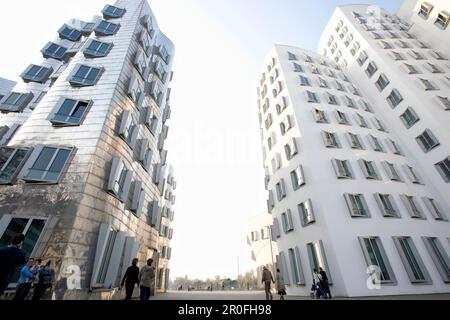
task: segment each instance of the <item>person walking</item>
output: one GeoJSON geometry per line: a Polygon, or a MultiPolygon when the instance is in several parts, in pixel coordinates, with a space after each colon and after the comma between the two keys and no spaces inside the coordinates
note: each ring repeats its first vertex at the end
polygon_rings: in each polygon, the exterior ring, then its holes
{"type": "Polygon", "coordinates": [[[52,284],[54,279],[54,271],[51,267],[51,261],[49,261],[38,271],[37,283],[34,289],[32,300],[36,301],[41,300],[45,293],[47,289],[52,288],[52,284]]]}
{"type": "Polygon", "coordinates": [[[328,296],[328,299],[332,299],[331,290],[330,292],[329,281],[326,272],[321,268],[319,268],[319,274],[321,275],[322,279],[321,285],[323,294],[327,296],[324,297],[328,296]]]}
{"type": "Polygon", "coordinates": [[[15,295],[14,300],[25,300],[31,288],[33,282],[35,278],[35,276],[31,271],[31,269],[34,264],[34,259],[30,258],[25,266],[22,267],[20,274],[20,276],[16,290],[16,294],[15,295]]]}
{"type": "Polygon", "coordinates": [[[151,288],[153,285],[155,274],[155,269],[152,265],[153,263],[153,259],[148,259],[147,261],[147,265],[146,265],[141,269],[139,274],[138,281],[140,285],[140,300],[145,301],[149,300],[150,298],[151,292],[151,288]]]}
{"type": "Polygon", "coordinates": [[[16,269],[21,266],[26,262],[26,253],[21,249],[21,245],[25,238],[24,234],[17,234],[12,237],[9,246],[0,248],[0,297],[8,287],[9,283],[10,283],[16,269]]]}
{"type": "Polygon", "coordinates": [[[266,300],[273,300],[273,296],[271,292],[271,283],[275,282],[274,281],[273,276],[269,269],[265,266],[263,268],[262,278],[262,282],[264,285],[266,297],[266,300]]]}
{"type": "Polygon", "coordinates": [[[137,268],[138,261],[137,257],[136,258],[132,260],[132,264],[127,270],[122,280],[121,285],[121,289],[125,284],[125,288],[126,294],[125,300],[129,301],[132,300],[132,297],[134,289],[137,283],[138,285],[139,283],[139,278],[140,270],[138,266],[137,268]]]}
{"type": "Polygon", "coordinates": [[[315,298],[319,300],[322,295],[322,289],[321,287],[322,277],[316,268],[314,269],[313,278],[313,283],[315,287],[315,298]]]}
{"type": "Polygon", "coordinates": [[[282,274],[281,273],[280,269],[277,269],[276,280],[277,292],[279,296],[280,294],[280,300],[285,300],[284,296],[286,295],[286,288],[284,279],[282,274]]]}

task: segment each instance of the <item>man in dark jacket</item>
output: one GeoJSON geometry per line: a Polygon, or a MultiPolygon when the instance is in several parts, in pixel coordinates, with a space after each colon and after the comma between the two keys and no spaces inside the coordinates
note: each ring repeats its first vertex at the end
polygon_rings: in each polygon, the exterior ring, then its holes
{"type": "Polygon", "coordinates": [[[16,269],[25,263],[26,259],[26,253],[21,249],[21,245],[25,238],[24,234],[16,234],[11,238],[11,243],[8,247],[0,248],[0,295],[2,295],[7,288],[16,269]]]}
{"type": "Polygon", "coordinates": [[[129,267],[126,272],[121,283],[121,287],[123,287],[125,283],[126,296],[125,300],[130,300],[132,299],[132,295],[136,284],[139,284],[139,274],[140,270],[137,266],[138,262],[138,258],[136,258],[132,260],[132,266],[129,267]]]}
{"type": "Polygon", "coordinates": [[[331,293],[329,286],[329,281],[326,272],[321,268],[319,268],[320,272],[319,272],[322,277],[322,284],[321,282],[323,293],[328,295],[329,300],[330,299],[332,298],[331,293]]]}

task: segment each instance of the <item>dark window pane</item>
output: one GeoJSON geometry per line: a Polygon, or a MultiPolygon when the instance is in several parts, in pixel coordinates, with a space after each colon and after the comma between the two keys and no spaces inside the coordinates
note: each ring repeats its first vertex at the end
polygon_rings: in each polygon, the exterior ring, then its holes
{"type": "Polygon", "coordinates": [[[45,176],[46,179],[51,181],[55,180],[59,180],[58,179],[65,164],[69,156],[71,151],[69,150],[64,149],[60,149],[51,166],[45,176]]]}
{"type": "Polygon", "coordinates": [[[22,245],[22,249],[26,252],[27,256],[31,255],[40,236],[45,224],[45,220],[33,220],[28,230],[25,235],[25,239],[22,245]]]}
{"type": "Polygon", "coordinates": [[[28,222],[28,219],[23,219],[16,218],[12,219],[1,238],[0,239],[0,247],[8,246],[10,243],[11,239],[15,234],[22,233],[24,230],[28,222]]]}
{"type": "Polygon", "coordinates": [[[45,171],[54,155],[57,150],[56,148],[44,147],[41,152],[35,163],[33,164],[32,169],[35,170],[40,170],[45,171]]]}

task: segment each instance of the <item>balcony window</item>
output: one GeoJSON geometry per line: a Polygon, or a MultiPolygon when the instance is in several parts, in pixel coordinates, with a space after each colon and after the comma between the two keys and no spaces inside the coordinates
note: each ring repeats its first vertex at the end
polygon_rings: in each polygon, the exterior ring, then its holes
{"type": "Polygon", "coordinates": [[[25,93],[11,92],[2,102],[0,105],[0,111],[3,112],[22,112],[28,105],[32,100],[34,96],[33,93],[25,93]]]}
{"type": "Polygon", "coordinates": [[[86,115],[88,110],[91,105],[92,101],[77,100],[65,98],[60,102],[56,108],[56,112],[50,116],[50,120],[54,126],[77,126],[81,124],[86,115]]]}
{"type": "Polygon", "coordinates": [[[342,160],[332,159],[332,164],[335,172],[338,179],[353,179],[354,177],[352,169],[350,164],[348,160],[342,160]]]}
{"type": "Polygon", "coordinates": [[[120,8],[110,5],[106,5],[102,12],[105,19],[114,19],[123,17],[126,11],[125,9],[120,8]]]}
{"type": "Polygon", "coordinates": [[[378,69],[377,64],[376,66],[375,62],[371,61],[368,65],[366,69],[366,74],[367,74],[370,79],[378,69]]]}
{"type": "Polygon", "coordinates": [[[374,162],[372,161],[362,160],[362,158],[359,162],[361,168],[366,179],[375,180],[380,180],[380,176],[378,172],[377,168],[374,162]]]}
{"type": "Polygon", "coordinates": [[[415,125],[420,119],[414,110],[410,107],[409,106],[401,116],[400,114],[400,117],[406,128],[408,129],[415,125]]]}
{"type": "Polygon", "coordinates": [[[435,164],[435,166],[439,173],[442,177],[445,182],[448,183],[450,182],[450,157],[447,157],[447,158],[435,164]]]}
{"type": "Polygon", "coordinates": [[[348,132],[347,135],[348,140],[351,148],[353,149],[364,150],[363,143],[362,145],[361,139],[359,135],[348,132]]]}
{"type": "Polygon", "coordinates": [[[313,111],[313,115],[317,123],[328,123],[328,120],[325,112],[321,110],[315,109],[313,111]]]}
{"type": "Polygon", "coordinates": [[[99,36],[111,36],[116,34],[120,27],[120,24],[117,24],[109,22],[102,20],[95,28],[94,30],[96,35],[99,36]]]}
{"type": "Polygon", "coordinates": [[[379,208],[384,218],[385,217],[389,217],[400,218],[400,213],[398,209],[394,200],[393,196],[389,194],[382,194],[378,193],[374,195],[379,208]]]}
{"type": "Polygon", "coordinates": [[[369,141],[374,151],[381,152],[385,152],[383,147],[380,142],[375,136],[369,135],[369,141]]]}
{"type": "Polygon", "coordinates": [[[425,215],[424,215],[421,207],[414,197],[409,195],[401,195],[401,198],[411,217],[411,218],[420,219],[426,219],[425,215]]]}
{"type": "Polygon", "coordinates": [[[18,148],[12,148],[7,147],[3,148],[0,148],[0,185],[4,184],[8,184],[12,183],[17,176],[21,169],[30,152],[30,149],[18,148]]]}
{"type": "Polygon", "coordinates": [[[308,200],[298,205],[298,211],[300,216],[300,220],[303,227],[305,227],[315,222],[315,218],[312,206],[312,204],[311,200],[308,200]]]}
{"type": "Polygon", "coordinates": [[[367,204],[363,195],[361,194],[344,194],[344,197],[346,201],[351,217],[358,218],[370,218],[370,213],[367,204]]]}
{"type": "Polygon", "coordinates": [[[303,168],[300,164],[295,170],[291,172],[291,178],[293,189],[294,191],[299,189],[304,185],[306,184],[303,168]]]}
{"type": "Polygon", "coordinates": [[[73,42],[77,42],[80,41],[82,34],[79,30],[75,29],[72,28],[64,24],[58,32],[61,39],[65,39],[73,42]]]}
{"type": "Polygon", "coordinates": [[[102,74],[104,70],[103,68],[94,67],[83,65],[79,65],[75,67],[74,71],[70,77],[69,81],[71,85],[77,87],[88,86],[92,86],[96,84],[102,74]]]}
{"type": "Polygon", "coordinates": [[[424,90],[428,91],[433,90],[438,90],[438,88],[429,80],[421,78],[419,78],[420,83],[424,90]]]}
{"type": "Polygon", "coordinates": [[[425,19],[429,19],[428,18],[431,12],[434,7],[430,4],[426,2],[425,2],[421,4],[418,14],[421,17],[425,19]]]}
{"type": "Polygon", "coordinates": [[[124,203],[128,197],[131,185],[132,175],[133,177],[133,172],[128,170],[123,160],[117,157],[113,158],[108,184],[108,189],[107,187],[108,192],[116,197],[124,203]]]}
{"type": "Polygon", "coordinates": [[[45,67],[32,64],[21,74],[21,78],[27,83],[30,82],[45,83],[53,72],[53,68],[49,67],[45,67]]]}
{"type": "Polygon", "coordinates": [[[393,108],[394,108],[400,104],[403,100],[403,98],[399,91],[395,89],[393,89],[387,98],[387,100],[391,106],[393,108]]]}
{"type": "Polygon", "coordinates": [[[310,91],[306,91],[307,97],[307,101],[311,103],[319,103],[319,100],[316,94],[316,93],[310,91]]]}
{"type": "Polygon", "coordinates": [[[449,23],[450,19],[450,14],[444,11],[440,11],[438,14],[437,19],[436,19],[434,24],[441,29],[444,30],[446,29],[449,23]]]}
{"type": "Polygon", "coordinates": [[[437,139],[429,129],[426,129],[423,133],[416,138],[416,140],[419,145],[425,153],[429,152],[440,145],[439,141],[437,139]]]}
{"type": "Polygon", "coordinates": [[[104,57],[108,55],[108,54],[111,50],[113,46],[113,44],[112,43],[108,43],[102,42],[92,39],[91,39],[88,44],[83,51],[85,56],[89,58],[93,58],[104,57]]]}
{"type": "Polygon", "coordinates": [[[64,47],[51,42],[49,42],[44,48],[41,52],[45,58],[52,58],[58,60],[64,60],[66,54],[68,49],[64,47]]]}
{"type": "Polygon", "coordinates": [[[119,131],[119,135],[132,149],[135,145],[139,130],[139,128],[135,123],[132,117],[132,113],[129,111],[124,111],[122,115],[122,118],[120,127],[119,131]]]}
{"type": "Polygon", "coordinates": [[[340,148],[340,144],[337,137],[336,133],[326,132],[327,131],[322,131],[322,135],[324,143],[327,148],[340,148]]]}

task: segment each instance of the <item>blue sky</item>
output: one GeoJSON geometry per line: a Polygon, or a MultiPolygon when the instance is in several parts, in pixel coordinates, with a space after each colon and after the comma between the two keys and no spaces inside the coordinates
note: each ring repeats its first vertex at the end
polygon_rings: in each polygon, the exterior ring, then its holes
{"type": "MultiPolygon", "coordinates": [[[[237,257],[239,256],[241,272],[254,267],[245,239],[248,219],[264,211],[266,198],[256,103],[256,89],[263,59],[275,43],[296,46],[316,51],[321,33],[337,5],[363,3],[359,1],[253,0],[151,0],[150,4],[161,28],[175,43],[176,51],[171,101],[173,111],[169,136],[166,146],[169,151],[169,160],[174,166],[178,182],[175,227],[171,271],[171,276],[210,277],[217,275],[232,277],[237,274],[237,257]]],[[[11,43],[2,50],[0,62],[0,76],[17,80],[19,75],[29,63],[41,62],[40,49],[56,36],[56,32],[63,22],[74,17],[85,19],[100,13],[106,0],[55,1],[51,0],[16,0],[3,3],[3,12],[11,13],[0,19],[0,36],[4,44],[11,43]],[[29,26],[38,17],[39,23],[29,26]]],[[[391,12],[397,12],[402,0],[373,0],[370,4],[378,5],[391,12]]]]}

